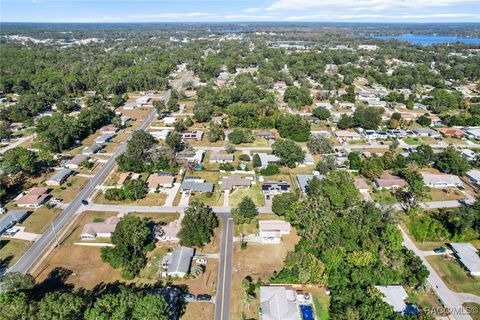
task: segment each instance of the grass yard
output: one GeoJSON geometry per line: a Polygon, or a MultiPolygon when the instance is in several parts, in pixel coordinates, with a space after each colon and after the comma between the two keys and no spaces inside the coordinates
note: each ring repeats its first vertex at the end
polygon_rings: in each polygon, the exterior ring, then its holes
{"type": "Polygon", "coordinates": [[[100,192],[94,197],[94,202],[98,204],[128,205],[143,206],[160,206],[164,205],[167,195],[163,193],[148,193],[145,198],[134,201],[135,200],[125,200],[121,201],[109,200],[105,199],[104,192],[100,192]]]}
{"type": "Polygon", "coordinates": [[[71,176],[61,185],[63,186],[53,188],[51,193],[53,197],[61,198],[65,204],[72,201],[88,182],[89,178],[75,176],[71,176]]]}
{"type": "Polygon", "coordinates": [[[330,296],[326,295],[323,291],[319,291],[317,292],[312,292],[312,296],[314,304],[315,310],[316,315],[318,320],[328,320],[329,318],[329,312],[330,296]]]}
{"type": "Polygon", "coordinates": [[[442,304],[437,296],[433,291],[431,288],[429,291],[425,292],[416,291],[410,292],[408,297],[407,302],[418,305],[424,308],[429,308],[429,309],[437,307],[442,307],[442,304]]]}
{"type": "Polygon", "coordinates": [[[161,265],[163,257],[170,251],[170,248],[165,246],[166,247],[159,247],[148,253],[147,254],[147,264],[145,268],[140,272],[139,279],[138,283],[147,284],[151,284],[156,282],[160,279],[161,265]]]}
{"type": "Polygon", "coordinates": [[[429,197],[430,201],[442,201],[455,200],[464,199],[465,198],[464,194],[457,189],[456,188],[440,189],[435,188],[431,188],[429,192],[428,191],[427,200],[429,197]]]}
{"type": "Polygon", "coordinates": [[[257,206],[264,206],[265,204],[265,199],[263,193],[261,192],[259,183],[257,181],[257,185],[253,185],[249,188],[238,188],[234,190],[230,193],[229,205],[232,207],[236,207],[241,201],[246,196],[250,197],[257,206]]]}
{"type": "Polygon", "coordinates": [[[242,250],[239,243],[234,243],[232,284],[231,303],[231,309],[230,313],[231,319],[240,319],[243,313],[247,319],[253,318],[257,320],[258,316],[259,298],[248,304],[246,298],[245,291],[241,284],[242,280],[247,276],[251,276],[255,282],[259,280],[264,281],[269,280],[274,271],[280,271],[283,266],[285,258],[288,252],[293,251],[295,245],[300,239],[293,228],[290,235],[284,236],[282,245],[266,245],[249,243],[246,249],[242,250]]]}
{"type": "Polygon", "coordinates": [[[275,214],[271,213],[272,214],[266,213],[260,213],[256,218],[252,220],[252,222],[248,224],[244,224],[240,225],[236,224],[234,226],[234,234],[237,236],[241,234],[247,235],[251,234],[255,234],[258,233],[258,229],[257,225],[259,220],[273,220],[277,219],[284,220],[275,214]]]}
{"type": "Polygon", "coordinates": [[[408,138],[404,138],[403,140],[406,144],[411,145],[418,145],[423,144],[423,140],[420,139],[415,137],[406,137],[408,138]]]}
{"type": "Polygon", "coordinates": [[[164,223],[166,224],[172,221],[176,220],[180,217],[179,213],[175,212],[169,213],[146,213],[134,212],[128,214],[131,215],[137,216],[143,219],[145,219],[144,218],[156,223],[164,223]]]}
{"type": "Polygon", "coordinates": [[[360,140],[354,140],[348,141],[348,144],[351,145],[360,145],[369,144],[366,140],[362,139],[358,139],[360,140]]]}
{"type": "Polygon", "coordinates": [[[430,256],[426,258],[451,290],[458,292],[471,293],[471,294],[480,295],[480,279],[472,277],[462,267],[456,260],[446,260],[441,256],[430,256]]]}
{"type": "Polygon", "coordinates": [[[1,242],[0,251],[0,268],[4,268],[9,267],[15,264],[18,259],[25,253],[30,246],[31,242],[22,240],[2,238],[0,241],[1,242]]]}
{"type": "Polygon", "coordinates": [[[374,201],[374,202],[386,205],[391,205],[397,203],[397,199],[387,190],[379,190],[374,192],[373,193],[372,191],[371,196],[374,201]]]}
{"type": "Polygon", "coordinates": [[[201,201],[200,202],[210,206],[223,206],[224,196],[224,192],[220,192],[216,191],[218,192],[206,193],[192,193],[190,196],[189,201],[190,203],[195,200],[201,201]]]}
{"type": "Polygon", "coordinates": [[[480,320],[480,305],[475,303],[464,303],[463,306],[467,311],[472,318],[474,320],[480,320]]]}
{"type": "Polygon", "coordinates": [[[435,139],[431,137],[421,137],[421,140],[426,144],[433,145],[438,144],[438,141],[435,139]]]}
{"type": "Polygon", "coordinates": [[[31,213],[22,223],[17,225],[25,227],[25,231],[35,233],[41,233],[45,231],[50,225],[53,220],[58,216],[62,209],[57,208],[53,208],[49,209],[44,206],[42,206],[31,213]]]}

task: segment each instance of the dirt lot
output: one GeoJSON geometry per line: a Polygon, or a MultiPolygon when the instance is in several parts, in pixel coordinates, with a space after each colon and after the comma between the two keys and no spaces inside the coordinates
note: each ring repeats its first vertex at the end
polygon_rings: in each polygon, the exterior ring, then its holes
{"type": "Polygon", "coordinates": [[[183,320],[210,320],[214,318],[214,314],[215,306],[213,303],[201,302],[195,302],[193,303],[188,303],[184,314],[181,318],[183,320]]]}
{"type": "Polygon", "coordinates": [[[293,228],[291,234],[284,237],[281,245],[265,245],[249,243],[245,250],[240,249],[240,244],[236,242],[234,246],[233,261],[232,290],[231,303],[231,312],[230,314],[232,319],[240,319],[243,312],[247,318],[258,318],[258,299],[248,304],[245,299],[245,292],[241,285],[242,280],[247,276],[251,276],[254,281],[263,280],[268,280],[275,271],[281,271],[287,253],[294,250],[294,246],[300,239],[293,228]]]}
{"type": "Polygon", "coordinates": [[[149,206],[160,206],[164,205],[167,195],[163,193],[148,193],[145,198],[136,201],[128,200],[118,201],[110,200],[106,200],[103,193],[98,193],[94,200],[95,203],[100,204],[126,205],[149,206]]]}

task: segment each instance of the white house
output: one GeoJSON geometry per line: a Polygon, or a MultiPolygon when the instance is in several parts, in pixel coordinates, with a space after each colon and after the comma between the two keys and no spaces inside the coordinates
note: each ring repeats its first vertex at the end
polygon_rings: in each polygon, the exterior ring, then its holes
{"type": "Polygon", "coordinates": [[[268,164],[272,164],[276,163],[281,159],[276,156],[271,154],[263,153],[258,153],[261,163],[261,167],[264,168],[268,166],[268,164]]]}
{"type": "Polygon", "coordinates": [[[297,297],[295,290],[289,286],[260,286],[260,307],[259,312],[260,316],[260,320],[300,320],[301,316],[299,311],[297,297]]]}
{"type": "Polygon", "coordinates": [[[448,174],[440,174],[424,173],[422,172],[421,174],[426,185],[427,186],[431,188],[440,188],[457,187],[461,187],[462,185],[460,178],[454,175],[448,174]]]}
{"type": "Polygon", "coordinates": [[[152,136],[158,140],[166,140],[169,135],[170,135],[171,131],[167,129],[163,129],[165,130],[157,131],[153,131],[149,132],[152,136]]]}
{"type": "Polygon", "coordinates": [[[400,313],[404,313],[407,308],[405,301],[408,297],[408,295],[403,286],[397,285],[392,285],[390,286],[375,286],[375,288],[381,292],[383,296],[382,300],[388,304],[393,307],[394,312],[400,313]]]}
{"type": "Polygon", "coordinates": [[[112,234],[115,230],[117,224],[120,220],[120,217],[113,216],[106,219],[105,218],[105,222],[99,223],[86,223],[80,236],[82,240],[94,240],[97,238],[110,238],[112,234]]]}
{"type": "Polygon", "coordinates": [[[258,220],[259,228],[259,236],[262,240],[264,244],[277,244],[281,242],[281,236],[289,234],[291,230],[291,226],[288,222],[281,220],[258,220]]]}
{"type": "Polygon", "coordinates": [[[458,258],[461,264],[469,271],[472,276],[480,276],[480,258],[477,249],[470,243],[450,243],[451,248],[452,247],[453,251],[458,258]]]}

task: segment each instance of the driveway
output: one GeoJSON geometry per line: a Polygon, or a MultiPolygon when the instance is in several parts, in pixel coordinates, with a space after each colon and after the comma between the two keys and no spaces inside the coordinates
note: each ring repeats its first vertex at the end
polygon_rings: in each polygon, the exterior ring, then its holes
{"type": "Polygon", "coordinates": [[[167,197],[165,201],[165,206],[173,206],[173,202],[180,187],[180,183],[175,183],[173,187],[174,188],[166,189],[162,189],[162,191],[160,192],[167,194],[167,197]]]}
{"type": "Polygon", "coordinates": [[[35,241],[42,235],[40,234],[33,233],[27,232],[25,232],[25,227],[13,227],[21,230],[16,233],[16,234],[10,237],[8,236],[4,236],[2,237],[8,238],[22,240],[31,241],[35,241]]]}

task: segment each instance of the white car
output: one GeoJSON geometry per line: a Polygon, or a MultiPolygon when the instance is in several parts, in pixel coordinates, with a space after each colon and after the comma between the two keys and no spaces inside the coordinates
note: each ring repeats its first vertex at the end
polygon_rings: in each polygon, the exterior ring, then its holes
{"type": "Polygon", "coordinates": [[[18,228],[10,228],[6,230],[5,231],[3,234],[5,236],[7,236],[12,237],[13,236],[21,230],[18,228]]]}
{"type": "Polygon", "coordinates": [[[197,259],[196,262],[198,265],[206,265],[207,263],[207,259],[203,258],[199,259],[197,259]]]}

